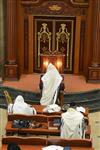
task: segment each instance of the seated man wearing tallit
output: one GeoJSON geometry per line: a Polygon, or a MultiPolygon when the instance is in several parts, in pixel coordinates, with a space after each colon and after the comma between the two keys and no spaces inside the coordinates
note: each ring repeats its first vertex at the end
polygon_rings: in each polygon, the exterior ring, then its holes
{"type": "Polygon", "coordinates": [[[71,103],[69,108],[68,109],[65,113],[62,113],[61,118],[62,125],[61,126],[61,137],[64,138],[72,138],[70,139],[75,138],[84,138],[84,134],[83,127],[84,117],[82,113],[76,110],[75,104],[73,103],[71,103]]]}
{"type": "Polygon", "coordinates": [[[43,83],[42,98],[40,100],[40,104],[43,105],[49,106],[47,105],[55,104],[57,99],[57,96],[60,84],[62,80],[62,76],[60,75],[58,71],[54,65],[50,63],[47,68],[47,72],[43,75],[41,79],[43,83]]]}
{"type": "Polygon", "coordinates": [[[35,108],[30,107],[30,105],[25,102],[24,103],[24,98],[20,95],[18,95],[15,100],[13,105],[13,109],[12,107],[13,111],[12,109],[13,114],[20,114],[31,115],[36,114],[36,112],[35,108]]]}

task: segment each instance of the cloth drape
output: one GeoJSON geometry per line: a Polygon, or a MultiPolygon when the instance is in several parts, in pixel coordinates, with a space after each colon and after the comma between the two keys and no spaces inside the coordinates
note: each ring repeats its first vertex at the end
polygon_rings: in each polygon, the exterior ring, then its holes
{"type": "Polygon", "coordinates": [[[62,81],[62,76],[60,75],[58,71],[54,65],[50,63],[48,66],[47,71],[41,79],[43,83],[42,98],[40,100],[40,104],[42,105],[46,105],[55,104],[57,99],[57,95],[61,81],[62,81]]]}
{"type": "Polygon", "coordinates": [[[61,131],[61,137],[64,138],[82,138],[83,130],[82,130],[83,116],[84,118],[83,114],[72,108],[70,108],[67,110],[68,111],[62,114],[61,122],[62,120],[61,131]]]}
{"type": "Polygon", "coordinates": [[[25,101],[24,103],[24,98],[20,95],[18,95],[15,100],[14,104],[13,105],[13,113],[16,114],[20,114],[31,115],[36,114],[36,110],[35,109],[30,107],[25,101]]]}

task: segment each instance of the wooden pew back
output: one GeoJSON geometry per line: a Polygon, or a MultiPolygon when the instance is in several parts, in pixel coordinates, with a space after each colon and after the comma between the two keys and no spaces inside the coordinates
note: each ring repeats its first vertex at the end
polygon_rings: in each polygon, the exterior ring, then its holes
{"type": "Polygon", "coordinates": [[[11,114],[9,115],[8,116],[8,121],[19,120],[33,120],[38,122],[42,121],[40,122],[47,122],[47,116],[45,115],[40,114],[34,115],[30,115],[16,114],[11,114]]]}
{"type": "Polygon", "coordinates": [[[80,148],[83,147],[84,149],[85,150],[85,148],[91,148],[92,150],[92,141],[90,138],[89,140],[85,139],[70,139],[56,138],[52,138],[36,137],[26,137],[28,138],[13,136],[15,137],[11,136],[7,136],[9,137],[3,137],[2,140],[2,145],[7,145],[12,142],[14,142],[18,144],[19,145],[35,145],[40,146],[38,145],[46,146],[53,145],[57,145],[65,147],[67,146],[70,147],[76,147],[80,148]]]}
{"type": "Polygon", "coordinates": [[[92,147],[92,140],[91,139],[87,140],[89,139],[70,139],[56,138],[48,138],[47,141],[47,145],[58,145],[62,146],[66,147],[64,146],[77,147],[92,147]]]}
{"type": "Polygon", "coordinates": [[[46,141],[47,143],[46,138],[40,137],[29,137],[25,138],[23,137],[19,137],[15,136],[17,137],[13,136],[6,136],[8,137],[3,137],[2,140],[2,144],[7,144],[11,142],[14,142],[18,144],[29,145],[46,145],[46,141]]]}

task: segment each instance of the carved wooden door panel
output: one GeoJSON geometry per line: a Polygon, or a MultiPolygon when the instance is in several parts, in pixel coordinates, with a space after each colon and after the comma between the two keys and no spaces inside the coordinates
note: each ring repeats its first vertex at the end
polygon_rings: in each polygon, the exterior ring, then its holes
{"type": "Polygon", "coordinates": [[[41,54],[55,55],[65,55],[65,60],[63,66],[64,64],[64,72],[67,73],[72,73],[73,71],[73,62],[74,44],[75,32],[75,17],[39,17],[35,17],[35,53],[34,57],[35,56],[34,60],[35,72],[40,72],[40,66],[41,62],[40,57],[41,54]]]}

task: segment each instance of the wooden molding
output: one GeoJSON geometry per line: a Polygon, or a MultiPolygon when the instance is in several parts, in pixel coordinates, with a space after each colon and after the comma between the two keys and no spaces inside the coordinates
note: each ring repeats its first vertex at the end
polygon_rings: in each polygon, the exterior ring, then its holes
{"type": "Polygon", "coordinates": [[[33,41],[33,37],[34,39],[33,34],[33,15],[30,15],[28,19],[29,19],[29,60],[28,58],[29,62],[28,61],[29,65],[29,70],[28,68],[29,73],[32,73],[33,71],[33,43],[34,45],[33,41]]]}
{"type": "Polygon", "coordinates": [[[5,78],[7,78],[18,79],[18,72],[17,57],[17,36],[16,32],[17,24],[17,9],[16,4],[17,6],[17,0],[7,0],[7,43],[6,56],[5,60],[6,58],[6,63],[4,68],[5,70],[5,78]]]}
{"type": "Polygon", "coordinates": [[[70,2],[74,5],[84,6],[88,6],[89,4],[89,2],[87,2],[84,0],[70,0],[70,2]]]}
{"type": "Polygon", "coordinates": [[[80,30],[81,26],[80,28],[81,24],[81,18],[82,17],[78,16],[76,18],[76,25],[75,38],[75,48],[74,61],[74,73],[77,74],[79,73],[79,57],[80,43],[80,30]]]}
{"type": "Polygon", "coordinates": [[[89,67],[88,70],[88,77],[87,82],[91,82],[100,83],[100,67],[89,67]]]}
{"type": "Polygon", "coordinates": [[[19,75],[18,74],[18,65],[17,64],[13,65],[6,64],[4,67],[5,67],[5,78],[4,76],[5,80],[18,80],[19,75]]]}
{"type": "Polygon", "coordinates": [[[84,2],[84,6],[83,3],[73,3],[69,1],[67,3],[66,0],[61,0],[63,1],[58,0],[50,1],[47,0],[43,1],[42,0],[34,2],[35,1],[23,1],[23,0],[20,2],[21,4],[24,8],[25,13],[28,14],[32,14],[36,16],[39,15],[43,15],[41,16],[45,15],[46,17],[46,15],[50,16],[50,15],[54,16],[52,15],[57,15],[62,16],[60,15],[69,16],[73,16],[82,14],[83,16],[83,13],[86,13],[86,11],[88,4],[87,6],[84,2]],[[52,9],[49,9],[50,8],[52,9]]]}
{"type": "MultiPolygon", "coordinates": [[[[88,6],[89,2],[85,0],[70,0],[71,4],[76,5],[84,6],[88,6]]],[[[41,0],[21,0],[21,4],[25,5],[29,5],[32,4],[30,5],[35,4],[43,3],[43,1],[41,0]]],[[[67,3],[66,0],[63,0],[61,1],[67,3]]],[[[57,1],[58,3],[58,0],[54,0],[57,1]]]]}

